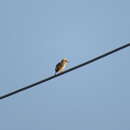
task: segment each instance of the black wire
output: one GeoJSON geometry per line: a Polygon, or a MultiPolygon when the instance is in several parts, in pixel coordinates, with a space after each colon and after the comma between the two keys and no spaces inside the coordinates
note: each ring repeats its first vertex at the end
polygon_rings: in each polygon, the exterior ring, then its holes
{"type": "Polygon", "coordinates": [[[86,65],[96,61],[111,54],[121,50],[129,46],[130,46],[130,43],[127,44],[122,46],[118,48],[112,50],[108,52],[94,58],[90,60],[78,65],[71,68],[65,71],[49,77],[45,79],[41,80],[30,85],[24,87],[20,89],[13,91],[2,96],[0,96],[0,99],[3,99],[10,96],[25,90],[31,88],[44,82],[48,81],[57,77],[64,74],[79,68],[86,65]]]}

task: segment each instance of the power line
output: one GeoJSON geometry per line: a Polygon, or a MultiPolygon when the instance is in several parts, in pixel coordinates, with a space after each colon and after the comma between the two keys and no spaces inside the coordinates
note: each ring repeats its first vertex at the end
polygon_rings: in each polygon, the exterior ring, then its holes
{"type": "Polygon", "coordinates": [[[1,96],[0,95],[0,99],[3,99],[10,96],[18,93],[28,89],[36,86],[37,85],[42,84],[40,83],[46,82],[59,76],[64,75],[64,74],[79,68],[89,64],[98,60],[112,54],[113,53],[114,53],[123,49],[130,46],[130,43],[129,43],[127,44],[126,44],[110,51],[103,54],[94,58],[83,63],[78,65],[66,70],[67,71],[62,72],[57,74],[44,79],[39,81],[32,84],[16,90],[1,96]]]}

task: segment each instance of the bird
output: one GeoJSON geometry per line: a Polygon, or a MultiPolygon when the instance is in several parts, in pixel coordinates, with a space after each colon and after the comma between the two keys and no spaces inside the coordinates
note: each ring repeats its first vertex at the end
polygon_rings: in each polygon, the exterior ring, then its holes
{"type": "Polygon", "coordinates": [[[64,58],[56,65],[55,70],[55,74],[60,72],[64,72],[63,71],[68,64],[69,62],[67,58],[64,58]]]}

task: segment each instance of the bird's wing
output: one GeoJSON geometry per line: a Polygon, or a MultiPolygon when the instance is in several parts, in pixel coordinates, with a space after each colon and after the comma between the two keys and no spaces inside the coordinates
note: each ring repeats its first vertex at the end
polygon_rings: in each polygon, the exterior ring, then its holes
{"type": "Polygon", "coordinates": [[[59,63],[56,65],[55,72],[57,72],[61,69],[62,65],[63,64],[59,63]]]}

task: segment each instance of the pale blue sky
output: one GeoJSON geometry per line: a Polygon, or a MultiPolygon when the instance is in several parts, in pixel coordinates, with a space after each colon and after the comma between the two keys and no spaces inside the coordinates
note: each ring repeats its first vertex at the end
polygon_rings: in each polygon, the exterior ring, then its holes
{"type": "MultiPolygon", "coordinates": [[[[81,63],[105,52],[130,42],[130,0],[48,0],[0,0],[0,7],[0,72],[0,96],[11,91],[25,86],[34,82],[45,78],[54,74],[54,69],[56,64],[60,59],[65,57],[69,59],[70,61],[68,68],[81,63]]],[[[0,130],[83,130],[130,130],[130,59],[130,47],[103,59],[88,66],[84,67],[28,90],[0,101],[0,130]]]]}

